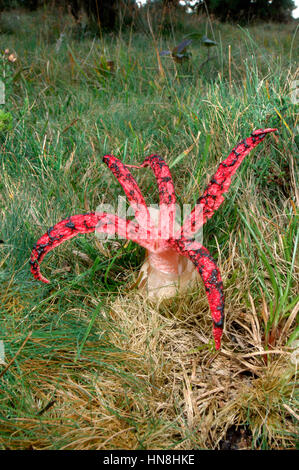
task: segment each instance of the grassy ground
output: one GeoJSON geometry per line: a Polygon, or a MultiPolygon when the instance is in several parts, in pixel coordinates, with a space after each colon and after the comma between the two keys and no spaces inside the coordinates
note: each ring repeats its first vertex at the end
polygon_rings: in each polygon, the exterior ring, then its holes
{"type": "MultiPolygon", "coordinates": [[[[14,11],[1,17],[1,45],[0,70],[6,86],[6,102],[0,109],[1,154],[0,201],[0,337],[5,343],[5,361],[0,367],[0,447],[6,449],[216,449],[234,448],[279,449],[296,447],[298,411],[297,390],[298,345],[296,272],[295,255],[298,240],[296,210],[298,200],[295,163],[296,108],[291,99],[292,82],[296,79],[295,25],[260,25],[242,29],[235,26],[214,24],[211,33],[219,44],[206,63],[207,51],[193,40],[191,61],[176,65],[169,57],[161,58],[163,70],[159,70],[153,41],[142,33],[107,35],[98,40],[77,31],[70,17],[58,18],[47,11],[29,15],[14,11]],[[170,164],[185,151],[179,163],[171,168],[179,202],[193,203],[223,158],[240,139],[263,127],[279,127],[279,136],[270,135],[242,164],[224,203],[204,229],[204,242],[220,265],[226,293],[226,318],[222,349],[216,354],[212,344],[212,325],[203,286],[156,308],[149,303],[133,288],[144,254],[140,247],[118,240],[100,249],[93,235],[77,237],[47,256],[42,269],[53,283],[46,285],[33,281],[28,262],[33,243],[51,226],[67,216],[96,209],[99,203],[116,201],[122,190],[100,158],[109,151],[128,163],[138,164],[147,154],[160,153],[170,164]],[[3,52],[8,47],[18,58],[12,63],[3,52]],[[109,60],[114,61],[114,72],[109,71],[109,60]],[[64,33],[60,46],[57,40],[64,33]]],[[[149,171],[135,173],[149,204],[158,202],[155,181],[149,171]]],[[[157,39],[159,48],[173,47],[182,36],[157,39]]],[[[205,33],[206,23],[190,24],[188,29],[205,33]]]]}

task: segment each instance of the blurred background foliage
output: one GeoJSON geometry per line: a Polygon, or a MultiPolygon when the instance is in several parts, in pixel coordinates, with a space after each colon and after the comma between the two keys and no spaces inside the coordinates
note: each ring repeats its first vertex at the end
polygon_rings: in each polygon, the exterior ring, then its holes
{"type": "Polygon", "coordinates": [[[22,8],[34,11],[42,7],[50,7],[61,12],[70,11],[78,23],[82,24],[84,12],[87,18],[87,22],[84,26],[93,30],[97,26],[99,32],[105,30],[117,30],[120,25],[124,27],[133,26],[138,29],[144,28],[144,17],[149,9],[153,18],[154,25],[159,27],[162,32],[169,32],[173,27],[177,27],[183,22],[184,16],[192,14],[203,16],[209,15],[222,22],[236,22],[244,24],[260,21],[286,22],[292,20],[292,12],[295,8],[294,0],[183,0],[149,0],[145,1],[127,0],[70,0],[66,1],[58,0],[0,0],[0,11],[22,8]]]}

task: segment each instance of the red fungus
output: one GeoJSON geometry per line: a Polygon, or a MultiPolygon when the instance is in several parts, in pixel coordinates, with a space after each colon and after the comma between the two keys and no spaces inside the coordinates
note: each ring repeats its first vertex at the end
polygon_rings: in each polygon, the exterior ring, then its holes
{"type": "MultiPolygon", "coordinates": [[[[47,253],[57,246],[80,233],[99,232],[110,234],[117,234],[139,244],[147,250],[149,266],[162,275],[173,275],[178,279],[181,273],[183,257],[190,260],[201,277],[205,287],[213,321],[213,332],[216,350],[220,348],[224,319],[224,301],[223,284],[218,266],[208,250],[194,239],[194,235],[205,222],[212,216],[224,200],[223,193],[228,191],[232,177],[246,155],[264,139],[266,134],[278,130],[269,128],[254,131],[249,138],[243,139],[220,165],[190,215],[179,230],[175,227],[175,206],[176,200],[173,182],[168,165],[161,157],[154,155],[147,157],[139,168],[150,166],[156,178],[159,192],[160,207],[158,223],[154,221],[140,190],[128,167],[115,157],[107,154],[103,160],[116,177],[122,186],[135,214],[136,222],[124,220],[112,214],[104,213],[91,213],[71,216],[52,227],[37,241],[33,248],[30,261],[32,274],[37,279],[46,283],[50,282],[40,272],[40,264],[47,253]],[[202,211],[202,217],[198,216],[202,211]]],[[[191,280],[192,274],[189,266],[189,271],[191,280]]]]}

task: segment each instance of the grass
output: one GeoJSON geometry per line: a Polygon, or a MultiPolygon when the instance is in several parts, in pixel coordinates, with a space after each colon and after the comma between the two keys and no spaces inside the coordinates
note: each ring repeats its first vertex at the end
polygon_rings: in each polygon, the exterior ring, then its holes
{"type": "MultiPolygon", "coordinates": [[[[1,139],[0,220],[0,334],[5,346],[5,362],[0,369],[0,448],[5,449],[207,449],[230,448],[281,449],[298,447],[297,423],[298,417],[298,327],[296,323],[298,304],[296,250],[298,239],[296,168],[296,105],[291,102],[291,86],[296,77],[296,25],[262,25],[241,29],[236,26],[213,24],[213,35],[219,44],[212,59],[204,64],[207,52],[194,40],[191,60],[181,65],[164,58],[160,72],[152,41],[138,31],[94,38],[78,32],[69,16],[59,17],[47,10],[32,14],[12,12],[1,15],[1,44],[17,54],[17,61],[10,64],[3,53],[0,68],[6,87],[6,103],[0,107],[10,125],[0,124],[1,139]],[[203,286],[158,307],[151,305],[132,287],[145,254],[139,246],[118,240],[102,245],[92,236],[80,236],[52,252],[44,261],[43,270],[52,283],[45,286],[33,280],[27,263],[33,244],[48,228],[69,215],[94,210],[100,203],[116,201],[122,190],[100,159],[106,153],[112,153],[128,163],[138,164],[148,153],[160,153],[171,166],[179,203],[193,203],[221,161],[241,138],[261,127],[279,127],[279,138],[270,135],[242,164],[223,205],[204,229],[204,242],[220,265],[226,293],[226,319],[222,350],[216,354],[212,344],[211,321],[203,286]],[[243,435],[232,445],[231,434],[243,435]],[[114,61],[114,71],[109,70],[108,61],[114,61]],[[57,41],[64,31],[60,49],[57,41]],[[227,55],[231,44],[231,62],[227,55]]],[[[158,203],[155,180],[148,170],[135,175],[149,203],[158,203]]],[[[160,49],[167,49],[184,35],[157,39],[160,49]]],[[[205,23],[189,22],[187,32],[205,30],[205,23]]]]}

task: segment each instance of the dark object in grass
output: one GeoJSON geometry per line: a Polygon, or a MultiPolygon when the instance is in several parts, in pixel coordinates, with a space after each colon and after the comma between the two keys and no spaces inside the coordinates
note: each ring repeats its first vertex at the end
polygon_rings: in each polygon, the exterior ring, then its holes
{"type": "Polygon", "coordinates": [[[171,50],[165,50],[160,52],[160,56],[172,55],[171,56],[172,58],[175,62],[180,63],[190,58],[191,53],[187,52],[186,50],[188,46],[192,44],[192,39],[185,39],[178,45],[170,51],[171,50]]]}
{"type": "Polygon", "coordinates": [[[217,46],[217,42],[210,39],[206,36],[204,35],[202,38],[202,43],[203,43],[205,47],[209,48],[212,47],[217,46]]]}
{"type": "Polygon", "coordinates": [[[237,426],[233,425],[228,428],[226,433],[225,438],[220,441],[219,446],[220,450],[246,450],[251,449],[252,433],[248,426],[237,426]]]}
{"type": "Polygon", "coordinates": [[[53,401],[48,402],[46,406],[40,410],[37,414],[37,416],[41,416],[42,415],[52,407],[56,402],[56,400],[51,400],[53,401]]]}
{"type": "Polygon", "coordinates": [[[144,160],[141,166],[132,166],[136,168],[152,167],[159,188],[160,205],[154,216],[149,210],[139,187],[126,165],[112,155],[103,156],[103,160],[118,180],[122,187],[134,211],[136,223],[105,212],[95,212],[71,216],[52,227],[40,238],[33,248],[30,260],[32,274],[37,279],[46,283],[50,282],[40,272],[40,264],[47,253],[65,241],[74,237],[78,234],[96,232],[118,235],[139,244],[147,250],[146,269],[141,270],[142,278],[139,285],[142,289],[146,284],[148,291],[153,287],[157,298],[163,298],[170,285],[180,286],[180,283],[187,285],[194,279],[194,273],[196,269],[203,281],[211,312],[213,323],[213,332],[216,349],[220,349],[224,318],[224,301],[223,284],[218,266],[208,250],[195,239],[195,235],[206,221],[213,216],[224,200],[223,194],[227,192],[230,186],[232,177],[248,153],[262,141],[267,134],[277,130],[270,128],[253,131],[251,136],[240,141],[218,168],[196,205],[178,230],[175,225],[176,199],[173,181],[167,164],[160,156],[152,155],[144,160]]]}

